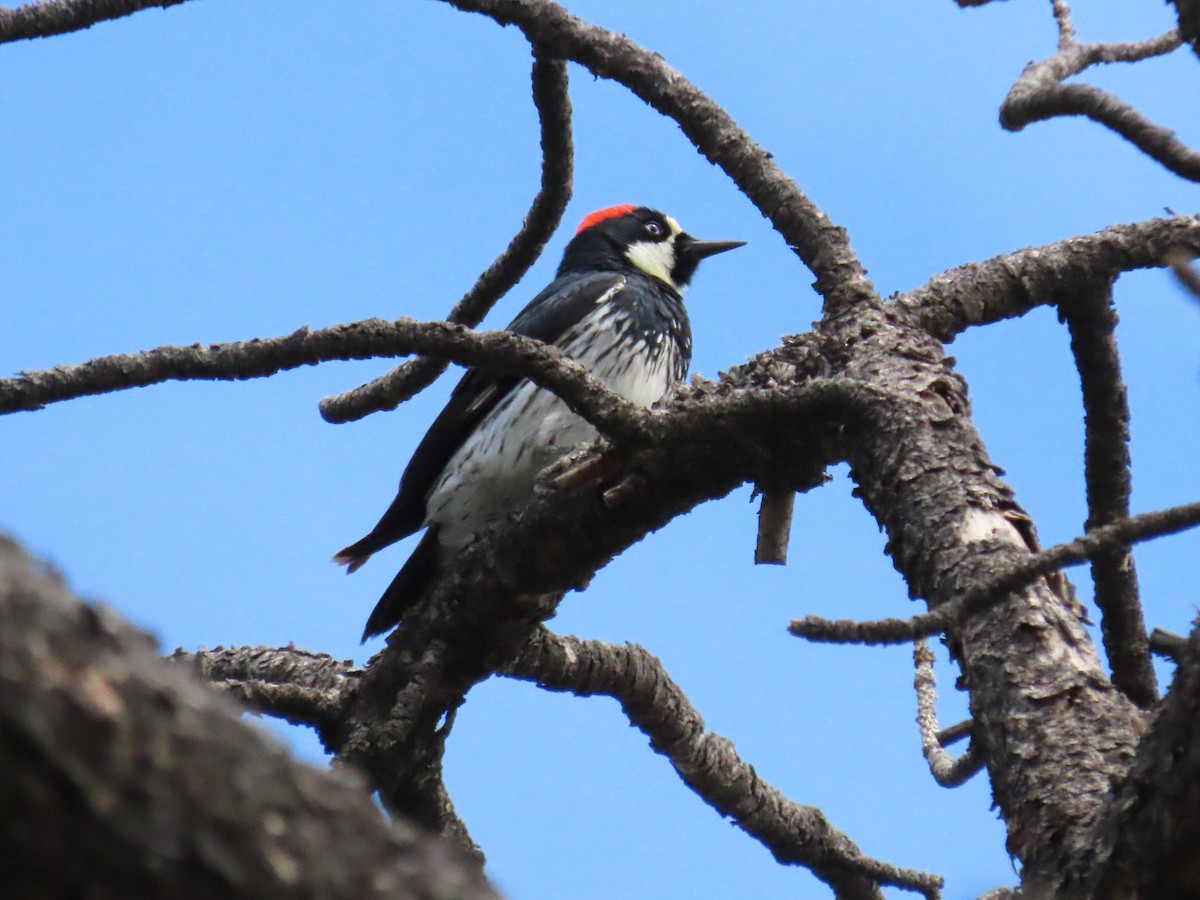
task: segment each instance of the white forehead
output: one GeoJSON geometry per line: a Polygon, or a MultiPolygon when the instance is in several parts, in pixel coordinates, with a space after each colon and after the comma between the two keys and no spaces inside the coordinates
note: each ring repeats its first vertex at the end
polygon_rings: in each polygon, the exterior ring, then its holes
{"type": "Polygon", "coordinates": [[[664,217],[670,231],[671,236],[675,236],[682,233],[682,229],[677,220],[668,215],[664,217]]]}

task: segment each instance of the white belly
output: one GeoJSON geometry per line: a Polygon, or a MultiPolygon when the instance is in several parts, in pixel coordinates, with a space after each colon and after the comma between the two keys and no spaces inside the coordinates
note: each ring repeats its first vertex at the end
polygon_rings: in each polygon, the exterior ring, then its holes
{"type": "MultiPolygon", "coordinates": [[[[570,411],[560,399],[524,380],[486,416],[480,425],[451,458],[428,498],[426,522],[441,526],[440,539],[443,548],[454,550],[465,547],[482,527],[520,505],[529,495],[538,472],[579,444],[596,439],[596,429],[570,411]]],[[[586,367],[610,389],[635,404],[649,406],[662,397],[673,382],[678,359],[672,346],[650,355],[643,343],[614,349],[611,345],[583,347],[578,340],[567,340],[563,350],[586,367]]],[[[592,314],[599,317],[609,314],[606,309],[592,314]]]]}

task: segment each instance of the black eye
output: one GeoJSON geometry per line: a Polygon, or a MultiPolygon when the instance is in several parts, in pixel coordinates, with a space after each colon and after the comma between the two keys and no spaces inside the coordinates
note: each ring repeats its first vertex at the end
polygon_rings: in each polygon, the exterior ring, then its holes
{"type": "Polygon", "coordinates": [[[650,221],[645,225],[645,229],[648,234],[653,237],[660,237],[663,233],[663,227],[658,221],[650,221]]]}

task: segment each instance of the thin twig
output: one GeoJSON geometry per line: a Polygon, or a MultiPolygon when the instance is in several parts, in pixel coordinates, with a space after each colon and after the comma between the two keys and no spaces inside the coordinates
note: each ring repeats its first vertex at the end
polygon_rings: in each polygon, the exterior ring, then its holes
{"type": "Polygon", "coordinates": [[[936,709],[936,682],[932,666],[935,659],[924,638],[914,642],[914,685],[917,695],[917,721],[920,733],[922,750],[936,784],[947,788],[960,786],[984,767],[984,761],[973,743],[958,760],[954,758],[943,748],[940,738],[936,709]]]}
{"type": "MultiPolygon", "coordinates": [[[[573,144],[567,72],[565,62],[545,56],[535,46],[532,76],[532,93],[541,128],[541,184],[520,229],[503,252],[450,311],[446,321],[476,327],[495,303],[517,284],[540,255],[560,223],[572,193],[573,165],[573,144]]],[[[380,378],[340,395],[322,400],[319,405],[321,416],[330,423],[343,423],[359,419],[374,412],[393,409],[432,383],[447,368],[445,359],[422,357],[408,361],[380,378]]]]}
{"type": "Polygon", "coordinates": [[[1074,540],[1030,556],[952,602],[945,604],[934,611],[905,619],[888,619],[875,621],[831,620],[811,615],[794,621],[789,626],[789,632],[811,642],[880,645],[912,642],[936,634],[1020,590],[1039,578],[1059,569],[1079,564],[1102,552],[1186,530],[1200,525],[1200,503],[1193,503],[1132,517],[1101,527],[1074,540]]]}
{"type": "MultiPolygon", "coordinates": [[[[323,739],[333,731],[341,715],[345,688],[357,671],[349,661],[339,662],[326,654],[314,653],[290,646],[285,648],[251,647],[201,649],[193,653],[178,649],[167,660],[185,665],[218,689],[235,697],[258,712],[282,718],[294,724],[313,727],[323,739]]],[[[328,752],[336,752],[336,746],[325,746],[328,752]]]]}
{"type": "Polygon", "coordinates": [[[0,380],[0,414],[39,409],[49,403],[175,380],[239,380],[269,376],[281,371],[328,361],[404,355],[416,352],[438,355],[464,365],[482,366],[523,376],[562,398],[572,410],[613,439],[643,440],[651,431],[652,414],[612,392],[577,363],[540,341],[502,331],[476,332],[459,325],[401,319],[391,322],[374,319],[312,331],[305,327],[285,337],[206,346],[162,347],[137,354],[102,357],[79,365],[23,374],[16,378],[0,380]]]}
{"type": "Polygon", "coordinates": [[[781,863],[804,865],[833,887],[840,897],[880,896],[873,881],[916,891],[930,898],[939,896],[940,877],[900,868],[863,856],[849,838],[831,826],[819,810],[795,804],[761,779],[752,767],[740,759],[729,741],[706,730],[701,717],[655,657],[640,647],[557,636],[540,625],[533,633],[520,656],[502,671],[507,676],[537,683],[545,689],[585,696],[605,695],[616,698],[632,723],[648,736],[654,750],[667,757],[688,786],[720,813],[731,818],[747,833],[764,844],[781,863]]]}
{"type": "MultiPolygon", "coordinates": [[[[1084,461],[1088,516],[1084,527],[1088,531],[1128,517],[1131,488],[1129,410],[1115,333],[1118,320],[1107,281],[1086,284],[1060,299],[1059,310],[1068,327],[1075,364],[1080,377],[1085,418],[1085,444],[1084,461]]],[[[1100,609],[1103,641],[1115,686],[1141,708],[1150,708],[1158,699],[1157,682],[1151,662],[1133,556],[1127,546],[1093,556],[1091,563],[1096,605],[1100,609]]]]}

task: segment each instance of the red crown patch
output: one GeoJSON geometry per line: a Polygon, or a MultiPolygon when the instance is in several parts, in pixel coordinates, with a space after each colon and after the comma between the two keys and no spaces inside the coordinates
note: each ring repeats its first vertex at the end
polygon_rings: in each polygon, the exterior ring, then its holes
{"type": "Polygon", "coordinates": [[[591,213],[583,218],[575,233],[577,235],[590,228],[606,220],[627,215],[637,208],[631,204],[623,204],[610,207],[591,213]]]}

